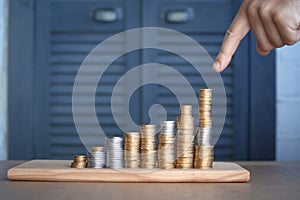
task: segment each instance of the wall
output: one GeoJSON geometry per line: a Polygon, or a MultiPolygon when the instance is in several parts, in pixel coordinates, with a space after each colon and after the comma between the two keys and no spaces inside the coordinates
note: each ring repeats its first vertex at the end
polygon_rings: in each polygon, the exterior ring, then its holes
{"type": "Polygon", "coordinates": [[[6,43],[4,39],[5,35],[6,24],[5,21],[6,17],[5,6],[5,0],[0,0],[0,160],[6,159],[7,158],[6,151],[6,143],[7,145],[6,138],[6,130],[6,118],[5,120],[6,112],[5,106],[6,102],[6,69],[5,65],[6,61],[5,56],[6,43]]]}
{"type": "Polygon", "coordinates": [[[277,50],[277,118],[277,141],[276,150],[277,160],[283,161],[287,161],[300,160],[300,92],[300,41],[297,44],[291,47],[286,47],[277,50]]]}

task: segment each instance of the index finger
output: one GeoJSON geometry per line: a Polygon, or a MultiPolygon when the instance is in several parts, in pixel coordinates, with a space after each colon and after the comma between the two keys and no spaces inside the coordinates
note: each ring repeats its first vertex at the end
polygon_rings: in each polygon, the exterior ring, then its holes
{"type": "Polygon", "coordinates": [[[227,67],[230,62],[232,57],[239,45],[241,40],[246,36],[250,29],[250,25],[247,18],[246,9],[248,1],[244,1],[238,13],[227,31],[219,53],[213,65],[213,69],[217,72],[221,72],[222,71],[227,67]]]}

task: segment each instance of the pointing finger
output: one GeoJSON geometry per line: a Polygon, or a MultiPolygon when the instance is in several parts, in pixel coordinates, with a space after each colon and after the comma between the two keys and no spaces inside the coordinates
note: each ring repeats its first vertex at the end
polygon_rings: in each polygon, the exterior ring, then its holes
{"type": "Polygon", "coordinates": [[[246,8],[248,1],[244,1],[239,11],[228,30],[227,31],[220,51],[212,67],[216,72],[220,72],[224,70],[228,65],[230,62],[232,57],[239,45],[241,40],[246,36],[250,29],[250,24],[249,24],[246,12],[246,8]]]}

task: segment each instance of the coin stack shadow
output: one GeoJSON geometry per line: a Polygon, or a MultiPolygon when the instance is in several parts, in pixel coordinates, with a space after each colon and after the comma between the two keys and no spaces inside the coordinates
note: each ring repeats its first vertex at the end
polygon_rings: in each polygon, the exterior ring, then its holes
{"type": "Polygon", "coordinates": [[[142,168],[146,168],[151,169],[156,167],[156,126],[154,125],[142,125],[140,126],[141,138],[141,163],[140,167],[142,168]]]}
{"type": "Polygon", "coordinates": [[[175,156],[175,121],[165,121],[161,122],[161,128],[158,140],[158,168],[165,169],[170,169],[174,168],[175,156]]]}
{"type": "Polygon", "coordinates": [[[71,164],[71,168],[85,168],[86,166],[86,156],[80,155],[76,155],[75,157],[74,155],[73,162],[71,164]]]}
{"type": "Polygon", "coordinates": [[[115,169],[123,168],[123,138],[119,137],[110,137],[106,138],[106,166],[110,168],[115,169]]]}
{"type": "Polygon", "coordinates": [[[177,120],[177,129],[176,142],[177,140],[176,149],[176,168],[186,169],[193,168],[193,161],[194,139],[194,119],[192,115],[192,106],[190,105],[181,105],[180,108],[180,112],[179,116],[177,120]]]}
{"type": "Polygon", "coordinates": [[[98,168],[96,169],[104,168],[105,166],[105,148],[101,146],[96,146],[98,147],[93,147],[89,153],[88,151],[87,160],[87,167],[90,168],[98,168]]]}
{"type": "Polygon", "coordinates": [[[124,164],[125,168],[139,168],[140,166],[140,133],[138,132],[126,132],[124,135],[124,164]]]}
{"type": "Polygon", "coordinates": [[[199,99],[200,97],[199,104],[199,126],[197,129],[197,144],[195,147],[194,164],[194,168],[207,169],[209,169],[213,167],[214,152],[214,147],[212,143],[212,90],[210,89],[201,89],[200,92],[199,99]]]}

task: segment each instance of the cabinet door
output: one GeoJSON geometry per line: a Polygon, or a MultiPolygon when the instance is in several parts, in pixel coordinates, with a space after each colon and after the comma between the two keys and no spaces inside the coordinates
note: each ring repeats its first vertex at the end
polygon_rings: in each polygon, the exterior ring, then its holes
{"type": "MultiPolygon", "coordinates": [[[[173,0],[175,1],[163,0],[152,1],[150,2],[145,0],[143,9],[144,22],[144,26],[157,26],[177,30],[191,37],[204,47],[214,60],[220,48],[224,35],[236,12],[237,1],[227,0],[216,0],[212,1],[206,0],[200,0],[196,1],[192,0],[187,1],[173,0]]],[[[226,118],[223,131],[215,149],[215,156],[217,160],[246,159],[247,146],[244,139],[248,137],[247,132],[247,124],[245,123],[247,116],[247,112],[241,113],[241,102],[247,103],[243,97],[246,97],[247,79],[243,73],[238,69],[242,67],[247,68],[247,55],[248,49],[244,42],[226,71],[222,72],[222,77],[225,86],[227,99],[227,109],[226,118]]],[[[167,65],[174,68],[183,75],[189,82],[193,88],[197,95],[200,88],[206,88],[205,83],[194,68],[185,60],[179,56],[165,51],[152,50],[144,53],[144,62],[155,62],[167,65]]],[[[178,115],[179,106],[176,96],[169,90],[162,86],[153,86],[146,91],[145,90],[143,98],[148,100],[143,108],[148,109],[149,105],[157,103],[162,105],[166,108],[168,115],[168,119],[174,120],[178,115]],[[149,98],[148,93],[153,95],[153,91],[157,91],[154,98],[149,98]]],[[[203,63],[201,56],[194,53],[192,49],[194,46],[187,43],[179,43],[178,35],[168,35],[158,31],[156,35],[148,36],[148,40],[155,42],[158,47],[161,45],[180,46],[182,52],[186,54],[205,70],[209,72],[211,66],[207,63],[203,63]]],[[[175,95],[183,96],[186,102],[192,102],[192,96],[184,90],[180,90],[181,85],[177,85],[177,79],[160,69],[155,76],[165,83],[173,84],[181,92],[175,95]]],[[[214,96],[219,96],[222,88],[216,88],[213,92],[214,96]]],[[[222,126],[221,119],[217,118],[214,126],[222,126]]],[[[221,112],[220,106],[216,104],[213,108],[217,112],[221,112]]],[[[145,121],[149,120],[146,109],[143,116],[145,121]]],[[[192,114],[198,118],[197,111],[192,114]]],[[[215,76],[211,74],[207,76],[215,76]]]]}
{"type": "MultiPolygon", "coordinates": [[[[129,29],[143,26],[162,27],[177,30],[191,37],[201,44],[213,59],[217,55],[226,30],[236,13],[242,0],[93,0],[32,0],[24,1],[10,0],[9,5],[8,94],[8,103],[9,159],[55,158],[70,158],[75,154],[86,153],[74,127],[72,112],[72,91],[75,77],[80,65],[90,51],[102,41],[115,34],[129,29]],[[166,19],[166,13],[180,14],[166,19]],[[118,13],[117,19],[113,20],[114,13],[118,13]],[[109,11],[110,15],[105,15],[102,11],[109,11]]],[[[262,159],[274,159],[275,135],[275,85],[274,54],[264,58],[258,56],[255,52],[255,37],[249,35],[241,44],[228,68],[221,74],[226,87],[227,107],[225,126],[216,147],[216,160],[262,159]]],[[[123,74],[139,64],[154,62],[164,64],[174,68],[188,80],[197,95],[200,88],[206,87],[204,81],[187,61],[171,53],[153,49],[146,49],[128,53],[114,61],[105,72],[99,83],[95,98],[98,120],[107,135],[123,135],[122,131],[117,127],[111,112],[111,97],[114,86],[123,74]]],[[[122,84],[116,99],[117,113],[123,124],[127,124],[126,108],[130,113],[136,124],[149,123],[149,109],[154,104],[160,104],[165,107],[169,120],[177,120],[179,105],[177,99],[168,89],[156,84],[147,85],[138,89],[131,98],[131,108],[124,107],[124,99],[128,99],[127,90],[147,79],[158,80],[170,84],[180,89],[175,77],[163,70],[147,73],[149,69],[140,72],[140,76],[131,78],[122,84]]],[[[156,34],[141,38],[158,46],[164,44],[179,47],[204,69],[209,69],[207,64],[203,64],[200,56],[193,53],[188,44],[179,44],[176,35],[164,35],[161,31],[156,34]]],[[[103,143],[104,138],[98,138],[96,130],[89,122],[90,117],[86,110],[87,103],[83,97],[78,102],[84,130],[89,137],[88,145],[103,143]]],[[[107,53],[98,55],[100,61],[119,54],[121,50],[126,49],[135,38],[125,36],[107,47],[107,53]]],[[[183,90],[176,94],[182,96],[187,104],[192,102],[192,97],[183,90]]],[[[96,76],[92,68],[86,73],[87,78],[96,76]]],[[[161,113],[153,111],[158,120],[161,113]]],[[[214,107],[218,113],[218,105],[214,107]]],[[[214,126],[222,126],[217,122],[214,126]]],[[[198,117],[196,111],[193,117],[198,117]]],[[[103,70],[100,63],[99,70],[103,70]]],[[[213,92],[218,96],[218,91],[213,92]]]]}
{"type": "MultiPolygon", "coordinates": [[[[36,1],[36,67],[35,75],[36,91],[35,96],[36,104],[34,105],[36,116],[35,132],[36,140],[36,157],[41,158],[51,158],[55,159],[66,158],[70,158],[75,154],[85,154],[86,151],[81,142],[74,125],[74,121],[72,113],[72,94],[75,77],[81,64],[91,50],[108,37],[127,29],[139,26],[139,18],[135,17],[138,13],[139,1],[127,1],[93,0],[82,1],[72,0],[48,0],[46,1],[36,1]],[[116,14],[116,20],[112,15],[116,14]]],[[[86,145],[90,146],[103,144],[105,140],[104,137],[100,138],[96,128],[91,122],[91,114],[86,112],[86,108],[89,104],[85,100],[85,87],[90,87],[89,78],[97,76],[96,70],[103,71],[103,75],[99,82],[95,97],[95,108],[99,123],[107,135],[122,135],[122,131],[116,126],[112,115],[111,106],[111,98],[114,87],[119,79],[130,67],[138,64],[140,60],[131,57],[139,58],[138,53],[134,52],[125,56],[121,56],[110,65],[106,71],[103,70],[103,63],[109,58],[117,55],[124,50],[130,41],[125,37],[107,46],[105,55],[97,55],[97,63],[89,63],[91,66],[91,70],[87,71],[85,75],[87,80],[81,92],[83,96],[78,98],[77,105],[80,109],[80,123],[84,130],[84,134],[88,135],[86,139],[86,145]]],[[[116,99],[118,110],[117,115],[122,116],[125,112],[123,104],[123,100],[126,95],[126,84],[125,82],[117,92],[116,99]]],[[[135,106],[135,109],[131,110],[136,119],[139,108],[135,106]]],[[[121,118],[123,124],[126,124],[126,118],[121,118]]]]}

